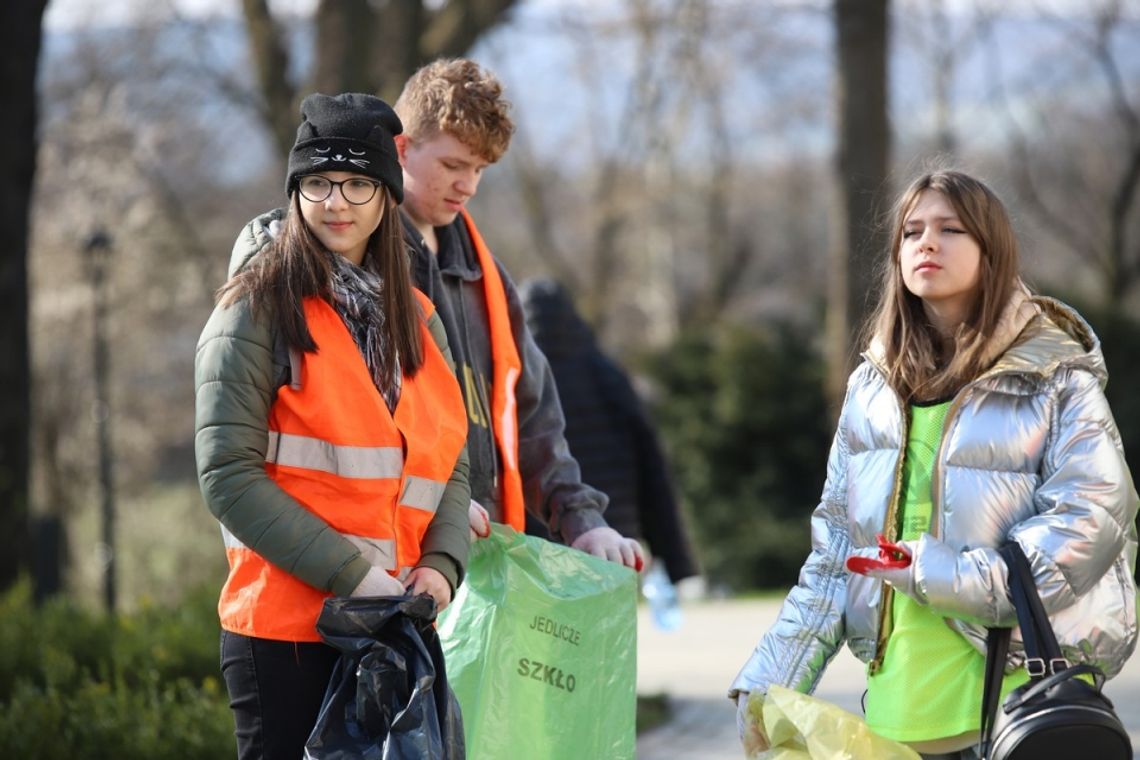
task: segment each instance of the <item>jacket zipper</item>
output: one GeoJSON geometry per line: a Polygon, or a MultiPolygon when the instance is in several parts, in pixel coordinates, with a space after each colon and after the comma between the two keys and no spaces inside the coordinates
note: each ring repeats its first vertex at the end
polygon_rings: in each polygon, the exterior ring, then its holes
{"type": "MultiPolygon", "coordinates": [[[[932,536],[938,538],[940,534],[941,510],[940,485],[942,469],[942,454],[949,426],[962,405],[969,389],[980,380],[997,373],[991,370],[962,387],[952,401],[943,420],[942,431],[936,452],[931,477],[931,502],[932,506],[930,530],[932,536]]],[[[910,412],[896,395],[905,422],[902,449],[895,474],[895,484],[884,527],[884,535],[892,542],[897,540],[897,511],[901,490],[902,470],[905,460],[905,450],[910,422],[910,412]]],[[[875,674],[881,667],[887,642],[891,633],[893,617],[889,614],[892,608],[894,589],[884,582],[882,593],[882,601],[879,613],[879,634],[876,641],[876,653],[868,667],[869,674],[875,674]]]]}
{"type": "MultiPolygon", "coordinates": [[[[932,533],[936,538],[940,533],[941,510],[940,487],[941,461],[947,427],[962,404],[968,390],[985,379],[1004,374],[1009,371],[1000,358],[995,365],[964,385],[955,396],[943,421],[942,433],[935,459],[931,483],[932,510],[931,523],[932,533]]],[[[901,489],[901,477],[910,422],[909,410],[899,397],[891,390],[900,408],[904,422],[899,461],[896,467],[894,488],[885,519],[884,534],[891,542],[897,537],[897,510],[901,489]]],[[[879,615],[879,628],[874,656],[868,665],[868,674],[873,675],[881,668],[887,642],[890,636],[892,624],[893,588],[883,582],[879,615]]],[[[862,356],[869,361],[886,381],[886,372],[867,352],[862,356]]]]}
{"type": "MultiPolygon", "coordinates": [[[[902,431],[899,455],[895,470],[893,491],[888,505],[883,532],[888,541],[896,541],[898,532],[897,527],[898,506],[901,495],[902,477],[910,420],[909,408],[892,392],[899,406],[902,422],[902,431]]],[[[893,588],[884,582],[881,586],[881,599],[879,613],[879,624],[874,657],[868,665],[868,673],[873,675],[881,668],[887,641],[890,636],[892,625],[893,588]]]]}
{"type": "Polygon", "coordinates": [[[490,459],[492,467],[491,478],[491,495],[501,503],[500,484],[500,475],[501,467],[499,450],[495,430],[491,399],[485,395],[486,386],[479,382],[479,376],[474,365],[475,363],[470,334],[470,324],[466,317],[466,307],[465,290],[468,282],[460,277],[457,289],[459,304],[459,312],[463,317],[464,354],[471,368],[472,382],[470,392],[473,396],[472,402],[487,423],[486,428],[487,434],[483,436],[485,444],[489,438],[490,459]]]}

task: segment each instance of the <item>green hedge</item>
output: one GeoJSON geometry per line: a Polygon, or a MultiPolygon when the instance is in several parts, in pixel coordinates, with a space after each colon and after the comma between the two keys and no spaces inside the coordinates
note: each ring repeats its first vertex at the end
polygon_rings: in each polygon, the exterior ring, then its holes
{"type": "Polygon", "coordinates": [[[234,756],[233,722],[218,672],[218,629],[215,610],[216,591],[193,593],[174,610],[145,606],[136,614],[113,617],[89,612],[61,597],[37,609],[31,603],[28,583],[21,583],[0,598],[0,743],[7,755],[25,760],[54,760],[64,757],[125,760],[174,757],[192,760],[234,756]]]}
{"type": "MultiPolygon", "coordinates": [[[[30,585],[22,582],[0,597],[0,744],[7,757],[29,760],[76,758],[87,760],[152,760],[159,758],[210,760],[235,756],[233,721],[218,664],[219,632],[216,615],[216,589],[192,593],[175,609],[145,606],[135,614],[114,617],[90,612],[61,596],[36,609],[31,603],[30,585]]],[[[640,731],[668,719],[668,706],[661,694],[638,698],[638,727],[640,731]]]]}
{"type": "Polygon", "coordinates": [[[777,325],[767,330],[740,327],[699,331],[684,336],[648,362],[647,369],[660,390],[660,400],[654,410],[704,572],[711,583],[734,590],[792,586],[810,547],[809,518],[821,495],[833,425],[823,391],[823,366],[808,333],[789,325],[777,325]]]}

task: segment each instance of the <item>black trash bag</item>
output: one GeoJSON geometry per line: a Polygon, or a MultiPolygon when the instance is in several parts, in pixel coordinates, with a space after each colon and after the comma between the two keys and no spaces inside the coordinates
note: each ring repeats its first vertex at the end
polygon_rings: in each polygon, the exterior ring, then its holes
{"type": "Polygon", "coordinates": [[[447,683],[441,644],[432,624],[435,618],[434,603],[429,595],[410,597],[329,598],[325,602],[316,627],[325,642],[342,652],[323,700],[320,715],[306,743],[306,760],[465,760],[463,728],[459,705],[447,683]]]}

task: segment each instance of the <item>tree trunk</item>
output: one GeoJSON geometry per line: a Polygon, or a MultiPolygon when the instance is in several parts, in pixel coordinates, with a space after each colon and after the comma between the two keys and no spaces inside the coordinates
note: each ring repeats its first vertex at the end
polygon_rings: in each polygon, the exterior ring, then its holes
{"type": "Polygon", "coordinates": [[[375,92],[377,84],[372,76],[371,53],[375,45],[375,12],[368,0],[321,0],[316,13],[316,67],[312,90],[331,95],[346,92],[375,92]]]}
{"type": "Polygon", "coordinates": [[[1114,312],[1121,313],[1126,298],[1140,273],[1140,264],[1128,247],[1126,238],[1129,219],[1140,184],[1140,139],[1132,145],[1126,167],[1115,188],[1111,203],[1108,258],[1111,275],[1106,283],[1109,305],[1114,312]]]}
{"type": "Polygon", "coordinates": [[[836,409],[842,400],[847,376],[857,353],[856,339],[871,305],[875,285],[873,273],[886,245],[887,235],[879,221],[887,180],[890,134],[887,107],[888,0],[835,0],[834,7],[837,36],[837,146],[834,168],[836,199],[832,214],[827,325],[828,394],[836,409]]]}
{"type": "Polygon", "coordinates": [[[0,258],[0,377],[0,506],[0,588],[7,588],[30,563],[29,519],[30,371],[27,258],[30,220],[30,201],[35,173],[37,104],[36,81],[42,34],[42,20],[47,0],[19,0],[0,4],[0,48],[5,52],[0,60],[0,103],[4,103],[4,116],[0,124],[0,222],[0,228],[5,229],[5,243],[0,258]]]}
{"type": "Polygon", "coordinates": [[[246,22],[247,36],[262,98],[262,106],[259,111],[278,148],[279,155],[286,155],[294,143],[297,119],[293,105],[296,95],[295,90],[288,78],[289,58],[282,34],[271,14],[266,0],[242,0],[242,7],[246,22]]]}
{"type": "Polygon", "coordinates": [[[376,85],[375,93],[390,103],[394,103],[401,91],[405,82],[417,68],[429,60],[421,50],[421,38],[432,12],[424,6],[422,0],[391,0],[381,13],[377,13],[373,23],[375,46],[371,64],[376,85]]]}

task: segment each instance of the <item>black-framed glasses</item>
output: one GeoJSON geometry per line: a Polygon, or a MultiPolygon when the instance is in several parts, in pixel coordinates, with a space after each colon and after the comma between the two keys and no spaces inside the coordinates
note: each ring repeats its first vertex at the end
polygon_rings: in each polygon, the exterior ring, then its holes
{"type": "Polygon", "coordinates": [[[369,203],[374,197],[381,183],[377,181],[361,177],[355,177],[341,181],[333,181],[321,175],[313,175],[301,176],[298,186],[301,195],[307,200],[314,203],[324,202],[331,194],[334,187],[339,187],[342,195],[347,202],[354,205],[363,205],[369,203]]]}

